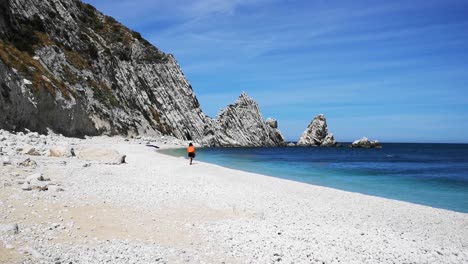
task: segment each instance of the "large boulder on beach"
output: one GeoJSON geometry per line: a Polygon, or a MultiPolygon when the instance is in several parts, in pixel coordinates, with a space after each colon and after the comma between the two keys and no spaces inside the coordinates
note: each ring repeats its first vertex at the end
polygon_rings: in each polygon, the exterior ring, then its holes
{"type": "Polygon", "coordinates": [[[120,164],[125,163],[125,158],[126,156],[118,152],[117,150],[113,149],[104,148],[90,147],[82,147],[77,150],[77,154],[76,154],[79,159],[93,161],[101,162],[109,164],[120,164]]]}
{"type": "Polygon", "coordinates": [[[371,141],[366,137],[363,137],[363,138],[356,140],[351,144],[351,147],[356,148],[380,148],[382,147],[380,143],[377,140],[371,141]]]}
{"type": "Polygon", "coordinates": [[[328,130],[325,116],[323,114],[319,114],[312,120],[306,129],[303,133],[297,144],[299,146],[333,146],[337,144],[335,140],[333,134],[328,134],[328,130]]]}
{"type": "Polygon", "coordinates": [[[72,155],[72,149],[70,146],[64,145],[56,145],[58,146],[53,146],[49,148],[49,156],[54,157],[71,157],[72,155]]]}

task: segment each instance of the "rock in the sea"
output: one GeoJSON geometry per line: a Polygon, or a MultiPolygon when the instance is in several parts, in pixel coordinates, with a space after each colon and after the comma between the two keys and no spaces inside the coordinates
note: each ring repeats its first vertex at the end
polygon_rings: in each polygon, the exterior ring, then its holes
{"type": "Polygon", "coordinates": [[[366,137],[363,137],[363,138],[356,140],[351,144],[351,147],[356,148],[380,148],[382,147],[380,143],[377,140],[371,141],[366,137]]]}
{"type": "Polygon", "coordinates": [[[105,163],[110,164],[120,164],[125,163],[125,155],[120,154],[117,150],[113,149],[100,148],[92,147],[83,147],[77,150],[77,156],[79,159],[92,161],[96,161],[105,163]]]}
{"type": "Polygon", "coordinates": [[[291,142],[287,144],[288,147],[292,147],[296,146],[296,144],[292,142],[291,142]]]}
{"type": "Polygon", "coordinates": [[[325,116],[323,114],[319,114],[312,120],[306,129],[303,133],[297,144],[299,146],[335,146],[336,142],[332,134],[328,134],[328,130],[325,116]]]}
{"type": "Polygon", "coordinates": [[[13,235],[18,234],[19,230],[18,224],[14,223],[10,223],[12,224],[0,224],[0,233],[2,234],[13,235]]]}

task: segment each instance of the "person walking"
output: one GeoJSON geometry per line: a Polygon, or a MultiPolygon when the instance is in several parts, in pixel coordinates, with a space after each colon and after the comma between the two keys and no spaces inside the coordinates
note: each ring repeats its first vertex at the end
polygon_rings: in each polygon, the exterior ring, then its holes
{"type": "Polygon", "coordinates": [[[189,145],[187,149],[189,161],[190,161],[190,165],[192,165],[192,161],[195,157],[195,149],[192,143],[189,143],[189,145]]]}

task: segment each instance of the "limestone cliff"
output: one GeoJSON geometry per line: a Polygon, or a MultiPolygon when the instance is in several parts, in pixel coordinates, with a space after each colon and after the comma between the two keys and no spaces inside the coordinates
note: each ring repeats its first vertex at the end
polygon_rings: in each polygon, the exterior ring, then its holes
{"type": "Polygon", "coordinates": [[[306,129],[303,133],[297,144],[297,145],[302,146],[333,146],[337,144],[332,133],[328,133],[328,130],[325,116],[323,114],[319,114],[312,120],[306,129]]]}
{"type": "MultiPolygon", "coordinates": [[[[231,130],[226,116],[216,121],[209,118],[203,113],[191,87],[173,56],[162,52],[142,38],[140,34],[125,27],[111,17],[104,15],[91,6],[76,0],[2,0],[0,4],[0,112],[0,128],[19,130],[26,128],[43,133],[49,129],[67,136],[76,136],[106,134],[143,135],[170,135],[181,139],[208,142],[214,145],[224,145],[231,141],[237,145],[264,145],[259,141],[248,141],[266,139],[265,145],[272,145],[272,141],[265,137],[252,138],[249,134],[238,135],[246,140],[232,140],[223,136],[234,137],[233,131],[252,132],[246,129],[231,130]]],[[[268,134],[273,133],[260,119],[256,119],[261,127],[265,127],[268,134]]]]}

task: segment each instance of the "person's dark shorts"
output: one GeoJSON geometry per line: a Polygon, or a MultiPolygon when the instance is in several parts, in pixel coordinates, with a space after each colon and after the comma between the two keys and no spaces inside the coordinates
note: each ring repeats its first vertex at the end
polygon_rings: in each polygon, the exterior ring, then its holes
{"type": "Polygon", "coordinates": [[[195,158],[195,153],[193,152],[189,152],[188,155],[189,158],[195,158]]]}

